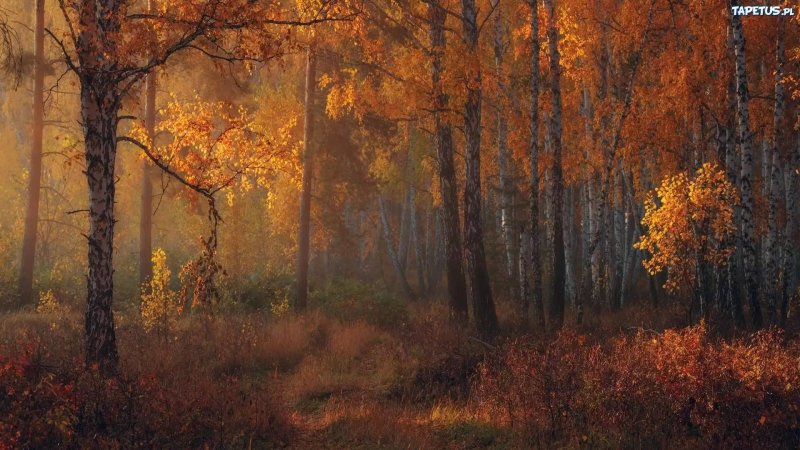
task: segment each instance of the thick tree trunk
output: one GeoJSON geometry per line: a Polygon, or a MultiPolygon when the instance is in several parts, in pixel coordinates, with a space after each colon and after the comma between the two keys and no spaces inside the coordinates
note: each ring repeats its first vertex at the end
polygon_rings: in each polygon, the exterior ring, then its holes
{"type": "Polygon", "coordinates": [[[468,317],[467,290],[463,266],[463,261],[459,219],[457,189],[453,156],[452,126],[442,118],[442,112],[448,108],[449,99],[443,88],[441,78],[445,45],[444,25],[447,13],[437,0],[431,0],[428,4],[430,24],[430,35],[432,50],[432,62],[431,73],[433,92],[433,104],[435,128],[435,139],[442,203],[442,219],[450,310],[454,318],[465,322],[468,317]]]}
{"type": "Polygon", "coordinates": [[[306,58],[306,72],[305,87],[303,167],[300,206],[300,218],[298,234],[297,275],[297,288],[295,310],[299,312],[306,309],[308,295],[308,280],[310,245],[310,223],[311,195],[313,176],[314,142],[314,119],[313,115],[316,93],[316,57],[313,45],[308,46],[306,58]]]}
{"type": "Polygon", "coordinates": [[[20,305],[30,305],[33,301],[33,279],[38,232],[39,210],[39,203],[41,190],[44,104],[44,73],[45,69],[44,48],[44,0],[36,0],[35,26],[34,35],[34,61],[33,112],[30,168],[28,182],[28,198],[25,219],[21,266],[19,285],[20,305]]]}
{"type": "Polygon", "coordinates": [[[466,92],[467,96],[464,111],[464,131],[466,143],[465,222],[465,247],[467,264],[475,316],[475,322],[479,332],[485,335],[491,335],[497,332],[498,325],[485,256],[481,218],[481,174],[480,170],[481,108],[482,95],[480,62],[478,52],[478,26],[475,0],[462,0],[462,19],[464,36],[470,62],[467,66],[466,92]]]}
{"type": "Polygon", "coordinates": [[[112,306],[113,296],[113,255],[115,187],[116,128],[120,99],[113,82],[104,77],[89,73],[81,75],[81,108],[85,145],[86,173],[89,191],[89,206],[88,259],[86,329],[86,362],[90,365],[97,364],[103,372],[109,373],[115,370],[117,362],[117,354],[112,306]]]}
{"type": "MultiPolygon", "coordinates": [[[[152,163],[148,160],[142,160],[142,172],[140,206],[139,239],[139,278],[140,288],[152,275],[152,227],[153,205],[153,186],[151,176],[151,167],[152,163]]],[[[146,79],[145,96],[145,127],[152,146],[155,138],[156,94],[156,72],[151,72],[146,79]]]]}
{"type": "Polygon", "coordinates": [[[550,308],[551,328],[554,330],[560,328],[564,320],[566,278],[565,255],[563,228],[564,191],[562,157],[562,111],[560,81],[560,57],[558,45],[559,35],[556,20],[554,0],[545,0],[545,6],[548,11],[548,37],[549,43],[552,108],[551,144],[553,151],[553,164],[552,168],[553,184],[553,202],[552,206],[553,220],[553,273],[551,286],[552,292],[550,308]]]}
{"type": "Polygon", "coordinates": [[[87,234],[88,248],[87,307],[85,318],[85,335],[86,341],[85,358],[87,366],[97,366],[102,373],[109,374],[116,372],[118,360],[113,311],[113,266],[115,186],[115,171],[118,115],[122,97],[117,76],[118,66],[115,58],[117,51],[115,40],[106,38],[120,31],[120,3],[112,1],[98,2],[84,1],[79,4],[79,30],[77,43],[77,54],[79,62],[80,104],[85,150],[85,170],[89,194],[89,229],[87,234]]]}
{"type": "MultiPolygon", "coordinates": [[[[530,220],[529,235],[530,273],[531,287],[530,291],[541,330],[545,330],[546,325],[543,298],[540,246],[539,205],[539,147],[538,143],[539,125],[539,84],[540,72],[539,63],[540,47],[538,23],[538,0],[529,2],[531,13],[531,45],[530,68],[531,77],[530,92],[530,128],[529,155],[530,173],[529,188],[530,220]]],[[[524,319],[527,325],[527,312],[528,304],[525,302],[524,319]]]]}
{"type": "MultiPolygon", "coordinates": [[[[740,17],[731,13],[731,25],[733,33],[736,67],[737,114],[742,166],[740,175],[741,201],[741,245],[745,285],[753,325],[757,328],[762,327],[763,321],[758,293],[758,276],[756,266],[755,230],[754,215],[753,176],[753,148],[749,117],[749,97],[745,56],[745,40],[740,17]]],[[[738,0],[731,0],[731,6],[738,6],[738,0]]]]}

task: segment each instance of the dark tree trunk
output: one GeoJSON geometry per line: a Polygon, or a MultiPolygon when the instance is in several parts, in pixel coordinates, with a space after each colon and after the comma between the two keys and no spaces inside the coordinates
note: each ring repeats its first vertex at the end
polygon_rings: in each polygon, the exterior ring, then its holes
{"type": "Polygon", "coordinates": [[[308,295],[308,280],[310,245],[310,217],[313,170],[314,120],[313,114],[315,101],[316,87],[316,57],[313,45],[308,46],[306,58],[306,75],[305,86],[303,167],[300,206],[300,214],[297,263],[297,290],[295,306],[295,310],[299,312],[306,309],[308,295]]]}
{"type": "Polygon", "coordinates": [[[551,91],[553,110],[550,129],[553,154],[553,165],[552,169],[553,183],[553,274],[551,287],[552,291],[550,310],[551,326],[553,330],[560,328],[564,320],[566,275],[563,227],[564,192],[562,157],[562,111],[560,81],[560,67],[558,43],[559,35],[556,21],[554,0],[545,0],[549,22],[548,33],[550,60],[551,91]]]}
{"type": "Polygon", "coordinates": [[[21,266],[19,285],[20,305],[30,305],[33,301],[33,279],[38,229],[39,203],[41,188],[43,133],[44,107],[44,53],[44,0],[36,0],[36,6],[34,52],[33,118],[32,127],[32,143],[28,184],[28,200],[25,219],[21,266]]]}
{"type": "MultiPolygon", "coordinates": [[[[529,143],[530,171],[530,196],[529,200],[530,206],[530,262],[531,292],[532,299],[535,306],[540,329],[544,331],[546,323],[545,319],[541,270],[539,212],[539,148],[538,144],[539,122],[538,116],[539,112],[539,62],[540,46],[538,32],[538,0],[530,2],[531,14],[531,46],[530,69],[531,75],[530,98],[530,131],[531,135],[529,143]]],[[[523,309],[523,320],[527,323],[527,313],[528,307],[526,303],[523,309]]]]}
{"type": "Polygon", "coordinates": [[[432,80],[435,129],[435,138],[442,203],[442,216],[447,272],[447,281],[451,314],[459,320],[466,321],[468,314],[467,291],[463,267],[457,192],[453,154],[452,126],[441,118],[441,113],[448,108],[449,99],[442,86],[441,75],[443,65],[442,61],[446,43],[444,33],[444,27],[446,12],[437,0],[429,1],[430,31],[433,58],[431,73],[432,80]]]}
{"type": "Polygon", "coordinates": [[[466,83],[467,97],[464,109],[464,130],[466,143],[465,222],[465,247],[476,326],[482,335],[491,335],[497,332],[498,326],[485,256],[481,218],[481,183],[480,160],[481,118],[481,106],[482,96],[480,62],[477,54],[478,46],[478,35],[477,10],[474,0],[462,0],[462,17],[464,36],[470,59],[466,83]]]}

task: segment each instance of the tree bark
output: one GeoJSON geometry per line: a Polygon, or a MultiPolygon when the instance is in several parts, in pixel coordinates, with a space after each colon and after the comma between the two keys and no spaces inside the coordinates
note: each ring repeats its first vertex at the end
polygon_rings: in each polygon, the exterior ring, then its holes
{"type": "MultiPolygon", "coordinates": [[[[530,68],[531,79],[530,88],[530,133],[529,150],[530,178],[529,182],[530,226],[529,234],[530,238],[529,250],[530,254],[530,265],[531,295],[535,307],[540,329],[544,331],[546,327],[542,284],[539,215],[539,147],[538,143],[539,125],[539,79],[540,75],[539,61],[540,49],[538,19],[538,0],[531,0],[529,4],[531,11],[531,45],[530,68]]],[[[524,320],[527,325],[527,304],[525,304],[525,313],[524,320]]]]}
{"type": "Polygon", "coordinates": [[[304,133],[303,166],[300,205],[300,217],[298,237],[297,274],[297,288],[295,310],[300,312],[306,309],[308,294],[308,278],[310,247],[310,226],[311,192],[313,183],[314,135],[314,107],[316,99],[316,57],[314,45],[310,44],[307,50],[306,59],[304,121],[304,133]]]}
{"type": "Polygon", "coordinates": [[[485,255],[481,218],[481,178],[480,167],[481,111],[482,94],[480,62],[478,52],[478,26],[475,0],[462,0],[462,20],[464,36],[470,61],[467,67],[466,92],[467,96],[464,108],[464,131],[466,143],[465,222],[465,249],[476,324],[479,332],[484,335],[491,335],[497,332],[498,326],[485,255]]]}
{"type": "MultiPolygon", "coordinates": [[[[754,234],[755,228],[754,218],[753,173],[753,148],[749,117],[749,98],[745,54],[745,40],[740,17],[731,13],[731,24],[733,35],[735,53],[737,108],[737,115],[741,154],[741,171],[740,175],[741,201],[741,244],[745,286],[748,299],[753,326],[761,328],[763,321],[758,293],[758,276],[756,266],[756,254],[754,234]]],[[[731,0],[731,6],[738,6],[738,0],[731,0]]]]}
{"type": "Polygon", "coordinates": [[[435,139],[442,204],[443,235],[444,239],[450,312],[456,320],[466,322],[468,315],[467,290],[462,259],[462,246],[458,213],[458,201],[453,152],[452,125],[443,118],[442,114],[449,106],[449,98],[443,89],[441,77],[443,66],[443,59],[446,43],[444,32],[446,12],[438,0],[432,0],[427,4],[430,21],[430,35],[432,50],[432,58],[431,75],[433,91],[433,104],[435,128],[435,139]]]}
{"type": "Polygon", "coordinates": [[[40,192],[41,194],[42,160],[44,113],[44,73],[45,69],[44,48],[44,0],[36,0],[35,13],[34,48],[34,67],[32,143],[28,184],[28,199],[25,219],[19,289],[20,305],[30,305],[33,301],[33,279],[38,231],[40,192]]]}
{"type": "Polygon", "coordinates": [[[97,366],[102,373],[111,374],[116,372],[118,361],[113,311],[113,265],[115,186],[115,172],[118,114],[122,99],[119,85],[116,40],[107,38],[120,32],[121,7],[119,2],[109,0],[100,2],[86,0],[80,3],[78,13],[78,36],[76,47],[80,68],[78,72],[80,84],[80,105],[85,151],[85,170],[89,194],[89,229],[87,234],[88,248],[87,301],[85,319],[85,335],[86,341],[85,358],[87,366],[97,366]]]}
{"type": "Polygon", "coordinates": [[[790,152],[789,163],[785,168],[786,206],[787,221],[785,225],[784,252],[784,264],[785,280],[783,297],[781,307],[781,325],[785,327],[789,311],[789,302],[796,292],[797,278],[796,274],[798,253],[796,247],[798,226],[797,222],[798,216],[798,195],[800,195],[800,178],[796,171],[800,164],[800,140],[799,138],[790,152]]]}
{"type": "Polygon", "coordinates": [[[550,308],[551,328],[555,330],[561,327],[564,320],[566,279],[565,254],[563,230],[564,190],[562,159],[562,111],[560,81],[561,70],[558,44],[559,34],[555,12],[555,0],[545,0],[545,6],[548,11],[548,33],[550,60],[550,70],[552,105],[551,143],[553,151],[553,164],[552,168],[553,186],[553,202],[552,206],[553,222],[553,275],[551,285],[552,294],[550,308]]]}
{"type": "MultiPolygon", "coordinates": [[[[777,280],[782,279],[785,284],[788,276],[784,270],[782,278],[778,269],[780,258],[779,252],[786,247],[779,245],[778,210],[782,194],[780,190],[783,178],[782,155],[784,147],[785,107],[785,92],[783,81],[786,60],[785,45],[785,21],[784,17],[778,17],[778,29],[776,35],[775,101],[773,119],[773,141],[769,180],[771,184],[769,202],[767,264],[766,272],[771,285],[767,286],[768,302],[770,308],[771,322],[780,324],[784,322],[783,315],[783,299],[785,290],[779,286],[777,280]],[[781,297],[781,303],[780,312],[778,308],[778,301],[781,297]]],[[[788,241],[788,236],[783,236],[784,240],[788,241]]]]}
{"type": "MultiPolygon", "coordinates": [[[[727,177],[732,184],[740,189],[741,159],[737,153],[736,113],[737,109],[736,82],[735,70],[731,70],[726,92],[727,106],[729,116],[726,128],[726,152],[725,161],[727,177]]],[[[743,309],[742,268],[742,253],[740,241],[741,233],[736,233],[733,238],[734,252],[727,267],[728,291],[727,307],[730,313],[735,326],[741,328],[745,327],[745,321],[743,309]]],[[[734,44],[733,27],[729,25],[727,40],[727,51],[732,61],[736,60],[734,44]]],[[[735,220],[737,224],[741,223],[741,204],[735,208],[735,220]]]]}

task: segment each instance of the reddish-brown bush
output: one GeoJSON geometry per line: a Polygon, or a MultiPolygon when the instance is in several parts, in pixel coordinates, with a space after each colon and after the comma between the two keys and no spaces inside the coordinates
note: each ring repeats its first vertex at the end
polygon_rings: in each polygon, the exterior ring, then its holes
{"type": "Polygon", "coordinates": [[[497,356],[482,365],[473,391],[475,403],[483,413],[518,430],[532,445],[545,446],[636,448],[692,447],[707,448],[798,448],[800,440],[800,346],[777,331],[763,331],[745,340],[714,342],[702,325],[680,330],[669,330],[661,334],[643,332],[614,339],[604,346],[589,344],[584,336],[566,330],[548,343],[514,341],[503,347],[497,356]]]}
{"type": "Polygon", "coordinates": [[[23,448],[181,448],[271,446],[287,441],[290,428],[265,383],[255,384],[233,377],[213,379],[205,375],[176,372],[167,377],[144,373],[131,378],[122,377],[106,378],[93,369],[83,369],[79,360],[68,367],[54,367],[41,364],[42,357],[34,346],[25,346],[20,352],[0,351],[0,449],[23,448]]]}

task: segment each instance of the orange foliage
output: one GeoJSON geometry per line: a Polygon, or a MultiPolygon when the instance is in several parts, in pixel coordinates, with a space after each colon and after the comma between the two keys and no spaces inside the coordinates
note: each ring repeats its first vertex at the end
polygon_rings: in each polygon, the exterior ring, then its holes
{"type": "Polygon", "coordinates": [[[669,269],[669,276],[665,287],[672,291],[688,286],[694,286],[698,276],[698,264],[702,262],[721,265],[727,261],[733,250],[730,239],[735,231],[734,218],[734,209],[738,202],[738,193],[726,176],[725,172],[713,164],[705,163],[697,172],[695,178],[690,179],[686,173],[681,173],[664,181],[654,194],[650,195],[645,204],[645,214],[641,223],[647,227],[647,232],[635,246],[650,253],[651,257],[643,263],[650,274],[654,275],[663,270],[669,269]]]}

